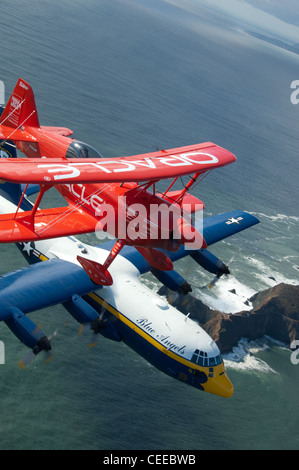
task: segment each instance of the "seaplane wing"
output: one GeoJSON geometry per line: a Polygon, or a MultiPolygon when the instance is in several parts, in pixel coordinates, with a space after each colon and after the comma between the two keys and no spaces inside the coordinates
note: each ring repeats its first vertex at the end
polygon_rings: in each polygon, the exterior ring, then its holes
{"type": "MultiPolygon", "coordinates": [[[[102,335],[113,341],[121,341],[130,347],[161,371],[200,390],[224,397],[230,397],[233,392],[233,386],[226,374],[222,357],[217,345],[199,325],[186,317],[172,306],[163,298],[146,287],[139,279],[140,274],[151,272],[163,284],[173,291],[189,294],[191,287],[187,280],[174,270],[167,272],[153,269],[135,248],[126,246],[116,260],[112,267],[114,282],[112,286],[102,287],[94,283],[88,274],[77,261],[78,255],[83,256],[93,263],[102,263],[111,249],[111,241],[97,246],[90,246],[73,237],[17,244],[19,249],[30,265],[20,270],[2,275],[0,279],[0,318],[19,340],[29,348],[19,363],[22,368],[29,365],[30,361],[40,354],[45,355],[45,362],[51,360],[55,351],[55,338],[51,341],[46,333],[31,320],[29,313],[61,303],[70,315],[80,324],[79,333],[90,331],[85,337],[88,345],[93,346],[97,338],[102,335]]],[[[241,210],[204,219],[203,232],[206,239],[213,243],[256,224],[258,220],[253,216],[241,210]]],[[[228,273],[223,263],[207,249],[197,250],[193,252],[183,249],[176,253],[167,254],[174,261],[190,255],[201,267],[216,275],[228,273]]]]}
{"type": "Polygon", "coordinates": [[[6,159],[0,160],[0,179],[7,182],[36,184],[89,183],[127,182],[155,181],[196,173],[202,173],[234,162],[237,158],[230,152],[210,142],[202,144],[194,145],[162,151],[126,157],[114,158],[87,158],[67,159],[63,158],[39,159],[6,159]]]}

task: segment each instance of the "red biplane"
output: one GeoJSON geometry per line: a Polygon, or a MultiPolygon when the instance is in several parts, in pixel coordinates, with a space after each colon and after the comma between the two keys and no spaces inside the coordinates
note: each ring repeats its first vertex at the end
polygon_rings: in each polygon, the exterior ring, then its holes
{"type": "Polygon", "coordinates": [[[13,213],[0,215],[0,242],[24,242],[92,232],[99,230],[110,231],[117,240],[103,265],[79,256],[78,260],[94,282],[101,285],[111,285],[112,281],[108,268],[124,245],[134,245],[151,265],[160,270],[172,270],[172,261],[158,248],[175,252],[180,246],[192,243],[194,248],[206,248],[206,242],[194,226],[183,208],[187,206],[192,214],[197,206],[203,207],[202,202],[188,193],[191,187],[207,172],[235,161],[235,156],[228,151],[210,142],[127,157],[104,158],[92,147],[70,137],[72,131],[66,128],[40,126],[32,87],[20,78],[1,116],[0,131],[0,140],[13,142],[27,158],[0,159],[0,180],[13,183],[26,183],[17,210],[13,213]],[[40,204],[45,192],[54,186],[59,191],[68,203],[67,207],[40,209],[40,204]],[[39,193],[32,209],[24,211],[21,207],[30,183],[39,185],[39,193]],[[190,175],[190,181],[180,190],[172,190],[174,182],[183,175],[190,175]],[[163,193],[156,191],[156,182],[170,178],[174,180],[163,193]],[[161,222],[163,211],[167,212],[174,210],[165,228],[161,222]],[[109,208],[113,208],[113,220],[110,212],[109,208]],[[163,207],[161,216],[161,203],[163,207]]]}

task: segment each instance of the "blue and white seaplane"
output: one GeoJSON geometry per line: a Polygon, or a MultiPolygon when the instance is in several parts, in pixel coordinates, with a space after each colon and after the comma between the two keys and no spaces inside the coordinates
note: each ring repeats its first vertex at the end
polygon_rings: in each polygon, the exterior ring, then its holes
{"type": "MultiPolygon", "coordinates": [[[[91,210],[92,201],[103,202],[103,194],[95,191],[96,184],[84,178],[84,159],[61,156],[47,165],[49,155],[40,155],[36,159],[28,158],[30,166],[26,167],[25,159],[18,158],[16,147],[37,151],[39,123],[31,121],[24,136],[24,126],[19,126],[13,112],[24,122],[17,104],[6,112],[6,120],[10,120],[10,129],[0,128],[0,179],[0,239],[1,243],[14,242],[29,264],[23,268],[0,276],[0,319],[29,350],[33,358],[42,351],[50,351],[52,346],[46,334],[29,317],[30,312],[61,304],[80,325],[88,325],[96,335],[102,335],[114,341],[122,341],[162,372],[206,392],[225,397],[233,396],[233,386],[226,373],[220,350],[210,336],[194,321],[173,307],[168,301],[144,285],[140,280],[141,275],[150,272],[164,285],[172,291],[188,293],[192,289],[187,281],[173,269],[173,263],[188,255],[204,269],[218,277],[229,272],[228,267],[206,248],[260,222],[253,215],[239,210],[204,218],[200,227],[194,222],[194,234],[200,233],[200,244],[188,245],[180,230],[180,243],[174,242],[170,236],[166,244],[152,246],[116,239],[89,246],[73,235],[92,231],[96,227],[91,210]],[[69,203],[67,211],[40,210],[39,205],[47,184],[57,187],[69,203]],[[38,191],[37,202],[33,203],[28,198],[34,191],[38,191]],[[89,204],[85,229],[81,217],[89,204]],[[60,223],[57,238],[53,226],[56,220],[60,223]],[[93,184],[93,191],[89,194],[83,190],[93,184]],[[79,174],[81,179],[71,180],[79,174]],[[19,181],[25,175],[26,181],[19,181]]],[[[169,165],[172,172],[171,176],[177,178],[185,165],[196,171],[189,187],[205,170],[202,165],[213,165],[221,160],[218,146],[200,144],[198,149],[179,150],[179,157],[171,152],[147,154],[126,162],[124,180],[128,169],[138,165],[169,165]]],[[[156,179],[150,176],[152,191],[149,196],[149,184],[130,182],[128,187],[120,181],[122,159],[117,159],[117,180],[111,180],[111,185],[103,180],[106,193],[128,190],[128,195],[134,194],[134,203],[139,197],[153,197],[171,205],[180,202],[179,195],[187,196],[188,185],[180,192],[156,193],[153,189],[156,179]]],[[[97,165],[93,163],[92,173],[104,169],[104,177],[108,178],[113,172],[113,160],[108,170],[97,154],[97,165]]],[[[70,138],[69,147],[81,150],[83,144],[70,138]]],[[[20,367],[26,367],[29,356],[20,362],[20,367]]],[[[52,127],[49,131],[53,142],[55,134],[52,127]]],[[[23,81],[20,88],[25,89],[30,86],[23,81]]],[[[19,95],[18,99],[21,104],[27,100],[19,95]]],[[[184,222],[189,236],[191,226],[184,222]]],[[[126,221],[132,223],[132,212],[126,221]]],[[[57,134],[63,135],[64,130],[58,129],[57,134]]],[[[31,117],[34,111],[26,109],[31,117]]],[[[44,141],[46,131],[41,129],[44,141]]]]}

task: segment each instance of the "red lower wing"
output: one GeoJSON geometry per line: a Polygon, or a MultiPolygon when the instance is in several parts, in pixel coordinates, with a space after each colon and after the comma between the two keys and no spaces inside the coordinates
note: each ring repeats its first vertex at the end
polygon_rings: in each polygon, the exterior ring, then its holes
{"type": "Polygon", "coordinates": [[[23,242],[60,237],[93,232],[96,230],[98,222],[93,216],[79,211],[71,207],[64,207],[60,208],[54,208],[37,211],[33,220],[31,211],[19,213],[15,218],[15,214],[4,214],[0,215],[0,243],[19,242],[23,242]]]}

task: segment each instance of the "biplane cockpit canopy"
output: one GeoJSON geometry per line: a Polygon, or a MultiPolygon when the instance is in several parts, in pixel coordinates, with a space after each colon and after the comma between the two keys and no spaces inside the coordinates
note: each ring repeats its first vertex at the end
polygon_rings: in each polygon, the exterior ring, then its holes
{"type": "Polygon", "coordinates": [[[67,151],[66,154],[66,158],[103,158],[101,154],[95,149],[89,145],[85,143],[80,141],[74,140],[69,146],[67,151]]]}

